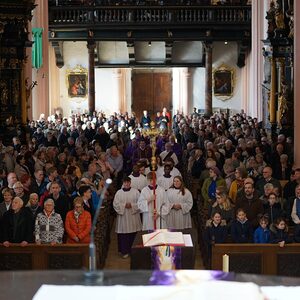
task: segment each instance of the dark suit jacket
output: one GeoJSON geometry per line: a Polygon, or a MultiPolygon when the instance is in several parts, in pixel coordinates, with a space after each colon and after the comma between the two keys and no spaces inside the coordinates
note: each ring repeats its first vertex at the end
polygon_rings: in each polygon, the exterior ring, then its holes
{"type": "Polygon", "coordinates": [[[2,218],[5,212],[7,212],[6,206],[5,202],[1,202],[3,203],[0,203],[0,220],[2,218]]]}
{"type": "Polygon", "coordinates": [[[7,241],[14,243],[21,243],[22,241],[26,241],[30,243],[33,242],[33,226],[32,217],[29,211],[25,208],[21,208],[17,222],[14,222],[14,211],[11,209],[5,213],[2,219],[2,227],[3,233],[2,238],[2,242],[7,241]]]}
{"type": "Polygon", "coordinates": [[[83,206],[85,210],[89,212],[91,215],[93,221],[93,218],[95,214],[95,208],[93,204],[92,199],[90,199],[88,200],[89,206],[85,204],[87,203],[83,202],[83,206]]]}

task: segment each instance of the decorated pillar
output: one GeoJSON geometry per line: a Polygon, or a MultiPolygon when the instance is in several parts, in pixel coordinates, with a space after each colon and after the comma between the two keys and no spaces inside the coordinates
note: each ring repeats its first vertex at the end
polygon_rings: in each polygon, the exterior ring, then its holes
{"type": "MultiPolygon", "coordinates": [[[[32,16],[31,14],[34,8],[34,3],[31,1],[19,1],[19,3],[8,1],[1,1],[0,6],[0,93],[0,123],[10,122],[8,123],[13,124],[16,122],[25,124],[27,120],[25,74],[25,68],[27,61],[27,55],[26,48],[30,48],[32,44],[30,40],[29,29],[29,23],[32,16]]],[[[11,139],[8,132],[1,131],[0,135],[4,140],[10,143],[11,139]]]]}
{"type": "Polygon", "coordinates": [[[89,114],[92,115],[95,110],[95,48],[96,46],[95,41],[91,40],[92,41],[88,41],[87,45],[88,51],[88,106],[89,114]]]}
{"type": "MultiPolygon", "coordinates": [[[[300,167],[300,153],[299,149],[300,141],[300,120],[299,116],[300,106],[300,37],[300,18],[295,18],[294,21],[293,34],[296,38],[294,40],[294,77],[293,75],[294,81],[294,105],[293,109],[294,117],[294,163],[295,167],[300,167]]],[[[294,1],[294,11],[293,15],[298,15],[299,17],[300,11],[300,1],[294,1]]]]}
{"type": "Polygon", "coordinates": [[[269,109],[269,117],[272,128],[274,125],[276,129],[276,97],[277,99],[276,94],[277,94],[276,85],[277,78],[276,73],[276,63],[274,58],[271,58],[271,88],[270,92],[269,109]]]}
{"type": "Polygon", "coordinates": [[[208,42],[204,42],[205,50],[205,98],[205,115],[210,116],[212,115],[212,66],[212,43],[208,42]]]}

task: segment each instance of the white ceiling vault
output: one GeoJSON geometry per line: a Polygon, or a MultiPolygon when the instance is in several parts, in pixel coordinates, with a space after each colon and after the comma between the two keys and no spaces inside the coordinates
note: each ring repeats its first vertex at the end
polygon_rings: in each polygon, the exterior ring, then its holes
{"type": "Polygon", "coordinates": [[[99,66],[104,65],[112,65],[116,64],[121,65],[126,65],[133,61],[138,64],[161,64],[163,65],[168,63],[175,64],[182,64],[193,63],[201,65],[203,64],[203,45],[201,41],[175,41],[171,43],[167,43],[163,41],[139,41],[132,43],[128,43],[124,41],[99,41],[97,44],[97,57],[99,66]]]}

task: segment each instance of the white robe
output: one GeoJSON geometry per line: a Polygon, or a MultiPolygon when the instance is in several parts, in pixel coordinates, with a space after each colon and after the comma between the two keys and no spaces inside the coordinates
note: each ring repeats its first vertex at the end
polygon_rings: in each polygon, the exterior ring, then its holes
{"type": "Polygon", "coordinates": [[[140,212],[138,208],[137,201],[140,195],[139,191],[132,187],[129,191],[125,191],[122,189],[118,190],[114,197],[113,206],[117,213],[116,232],[119,233],[130,233],[140,231],[142,227],[140,215],[140,212]],[[130,202],[132,207],[130,208],[125,208],[126,202],[130,202]]]}
{"type": "MultiPolygon", "coordinates": [[[[182,178],[182,176],[179,170],[175,167],[174,166],[170,173],[170,175],[174,177],[177,176],[181,176],[182,178]]],[[[163,176],[164,172],[164,168],[161,168],[156,171],[157,177],[157,178],[163,176]]]]}
{"type": "Polygon", "coordinates": [[[139,175],[141,176],[136,177],[131,174],[131,175],[128,176],[131,178],[131,187],[136,189],[140,191],[148,184],[146,176],[145,176],[141,174],[139,175]]]}
{"type": "Polygon", "coordinates": [[[174,178],[172,175],[170,178],[164,177],[166,176],[162,176],[157,179],[157,184],[165,189],[166,192],[173,184],[173,180],[174,178]]]}
{"type": "MultiPolygon", "coordinates": [[[[157,170],[155,172],[158,178],[158,174],[160,174],[160,177],[164,172],[164,166],[157,166],[157,170]]],[[[151,167],[147,167],[145,170],[145,174],[146,176],[151,172],[152,172],[150,168],[151,167]]]]}
{"type": "Polygon", "coordinates": [[[171,210],[170,211],[169,215],[167,217],[167,222],[170,229],[181,229],[190,228],[192,227],[190,211],[193,205],[193,198],[191,192],[187,189],[185,189],[185,195],[182,195],[182,194],[180,190],[174,188],[170,188],[167,192],[168,202],[169,200],[171,210]],[[172,209],[173,204],[180,204],[182,209],[178,210],[172,209]]]}
{"type": "MultiPolygon", "coordinates": [[[[150,189],[147,185],[141,192],[140,196],[138,200],[138,206],[143,214],[143,230],[154,230],[153,212],[154,206],[154,200],[148,204],[148,200],[150,200],[153,194],[153,190],[150,189]]],[[[166,217],[170,209],[169,204],[165,190],[161,187],[157,185],[155,192],[156,198],[156,209],[159,216],[156,220],[156,229],[168,228],[166,221],[166,217]]]]}

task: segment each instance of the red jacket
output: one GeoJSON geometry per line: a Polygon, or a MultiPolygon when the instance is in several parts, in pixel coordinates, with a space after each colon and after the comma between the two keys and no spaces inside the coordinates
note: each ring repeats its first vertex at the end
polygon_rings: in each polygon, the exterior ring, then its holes
{"type": "Polygon", "coordinates": [[[79,220],[77,224],[74,214],[74,210],[67,212],[67,214],[65,223],[65,227],[67,234],[67,239],[66,243],[77,243],[73,238],[77,236],[79,238],[79,242],[78,243],[89,243],[90,241],[91,220],[91,216],[90,213],[84,210],[80,216],[79,215],[79,220]]]}

